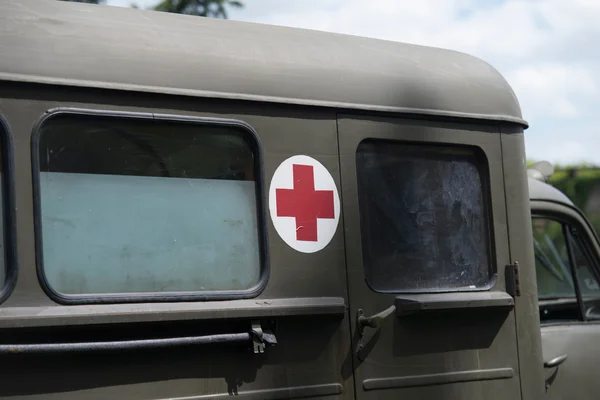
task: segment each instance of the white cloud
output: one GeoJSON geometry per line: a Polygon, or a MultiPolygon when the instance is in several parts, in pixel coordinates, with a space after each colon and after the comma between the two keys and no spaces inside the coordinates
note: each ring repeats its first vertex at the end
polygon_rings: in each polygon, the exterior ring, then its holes
{"type": "Polygon", "coordinates": [[[579,65],[559,64],[543,64],[539,63],[516,68],[507,78],[523,102],[528,105],[526,113],[535,118],[543,118],[550,115],[565,118],[579,117],[580,113],[577,104],[583,100],[597,100],[598,91],[598,76],[588,67],[579,65]]]}
{"type": "Polygon", "coordinates": [[[549,128],[548,132],[541,132],[537,135],[533,136],[526,136],[526,151],[530,155],[529,159],[540,160],[546,160],[563,165],[568,164],[574,164],[593,161],[598,159],[598,150],[600,147],[600,137],[594,129],[587,129],[583,127],[574,126],[561,129],[555,129],[549,128]],[[532,152],[533,147],[536,151],[532,152]]]}

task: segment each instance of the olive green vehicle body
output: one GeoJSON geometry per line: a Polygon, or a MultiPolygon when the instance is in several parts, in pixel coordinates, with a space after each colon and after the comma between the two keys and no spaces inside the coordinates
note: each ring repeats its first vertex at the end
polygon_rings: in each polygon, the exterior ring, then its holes
{"type": "MultiPolygon", "coordinates": [[[[597,367],[600,354],[596,344],[600,338],[600,316],[598,312],[600,272],[600,247],[597,235],[590,222],[565,194],[542,180],[530,178],[529,185],[532,219],[564,224],[566,234],[587,250],[575,261],[570,262],[572,270],[586,268],[592,272],[591,277],[595,284],[593,290],[584,293],[582,286],[587,282],[579,275],[574,290],[551,298],[543,298],[547,288],[543,281],[538,281],[539,300],[541,320],[542,345],[545,363],[555,360],[556,365],[546,365],[546,377],[548,386],[547,399],[570,399],[574,398],[589,399],[596,397],[600,386],[597,377],[597,367]]],[[[544,267],[536,261],[536,268],[540,274],[544,267]]],[[[563,258],[567,261],[574,256],[570,255],[563,258]]],[[[559,242],[555,236],[555,243],[559,242]]]]}
{"type": "Polygon", "coordinates": [[[22,399],[126,398],[131,399],[277,399],[308,398],[329,399],[539,399],[546,395],[523,132],[527,126],[513,91],[499,73],[481,60],[452,51],[328,33],[119,8],[49,1],[15,1],[0,2],[0,113],[3,123],[4,232],[7,270],[0,308],[1,398],[22,399]],[[99,296],[66,296],[52,289],[43,266],[40,207],[40,130],[49,120],[91,115],[99,118],[239,127],[256,139],[259,229],[261,244],[261,276],[256,285],[243,292],[99,296]],[[365,278],[356,154],[364,140],[475,149],[483,161],[484,198],[489,239],[489,280],[475,290],[374,291],[365,278]],[[315,158],[330,172],[339,193],[341,213],[335,234],[324,249],[311,253],[297,252],[282,239],[267,211],[272,176],[283,161],[298,154],[315,158]],[[272,330],[278,343],[264,348],[211,343],[192,346],[102,350],[102,343],[151,339],[164,344],[166,339],[236,333],[272,330]],[[369,317],[388,310],[380,319],[361,329],[360,314],[369,317]],[[29,351],[27,345],[54,345],[55,352],[29,351]],[[84,353],[72,352],[73,343],[88,343],[84,353]]]}

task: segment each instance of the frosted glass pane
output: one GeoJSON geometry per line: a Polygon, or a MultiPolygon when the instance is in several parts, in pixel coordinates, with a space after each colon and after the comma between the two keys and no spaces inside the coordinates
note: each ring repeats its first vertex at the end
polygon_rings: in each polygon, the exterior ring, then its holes
{"type": "Polygon", "coordinates": [[[200,291],[248,289],[256,285],[260,277],[259,243],[256,210],[255,183],[251,181],[152,177],[41,172],[40,176],[44,270],[49,286],[62,294],[200,291]]]}

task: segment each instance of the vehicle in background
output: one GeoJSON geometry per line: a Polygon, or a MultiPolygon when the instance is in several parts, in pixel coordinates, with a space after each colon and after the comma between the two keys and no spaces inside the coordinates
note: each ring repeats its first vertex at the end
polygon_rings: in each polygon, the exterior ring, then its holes
{"type": "Polygon", "coordinates": [[[600,350],[597,345],[600,339],[600,245],[594,229],[586,217],[566,195],[547,183],[552,175],[552,166],[547,163],[540,163],[528,169],[534,248],[541,327],[543,353],[547,372],[547,399],[595,399],[600,391],[597,369],[600,362],[600,350]]]}

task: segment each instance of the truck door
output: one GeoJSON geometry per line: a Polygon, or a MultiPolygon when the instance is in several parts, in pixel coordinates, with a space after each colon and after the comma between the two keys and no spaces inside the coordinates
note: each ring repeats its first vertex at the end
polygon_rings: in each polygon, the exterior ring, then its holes
{"type": "Polygon", "coordinates": [[[521,399],[513,299],[505,290],[505,267],[510,263],[507,237],[500,134],[492,128],[450,123],[341,115],[338,119],[350,310],[357,399],[417,399],[428,398],[461,399],[521,399]]]}
{"type": "Polygon", "coordinates": [[[549,202],[534,201],[532,210],[533,232],[541,325],[542,344],[546,377],[547,395],[548,399],[582,399],[595,398],[600,390],[600,383],[597,378],[597,369],[600,359],[600,350],[597,345],[600,340],[600,261],[598,245],[590,228],[583,217],[572,208],[549,202]]]}

